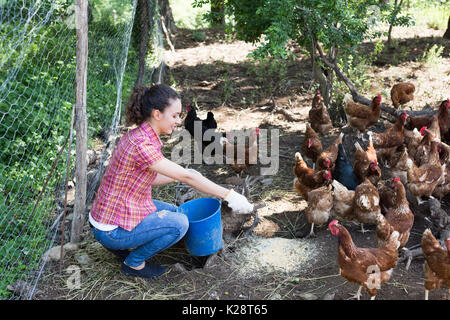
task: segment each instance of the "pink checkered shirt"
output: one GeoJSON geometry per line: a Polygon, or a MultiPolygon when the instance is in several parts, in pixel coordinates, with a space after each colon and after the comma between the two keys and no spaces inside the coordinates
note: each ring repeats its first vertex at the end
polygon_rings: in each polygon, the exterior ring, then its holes
{"type": "Polygon", "coordinates": [[[165,157],[161,152],[162,142],[158,136],[150,125],[145,122],[143,124],[123,135],[114,151],[104,175],[91,209],[91,215],[94,220],[100,223],[119,226],[126,230],[130,231],[144,219],[149,214],[157,210],[152,200],[152,183],[158,174],[148,167],[165,157]]]}

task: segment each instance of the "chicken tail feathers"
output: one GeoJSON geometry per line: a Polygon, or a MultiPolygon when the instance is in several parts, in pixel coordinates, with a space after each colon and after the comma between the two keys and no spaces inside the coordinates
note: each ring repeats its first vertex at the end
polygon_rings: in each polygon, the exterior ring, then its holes
{"type": "Polygon", "coordinates": [[[389,241],[388,245],[391,244],[393,244],[396,250],[400,247],[399,234],[399,232],[397,231],[393,231],[389,239],[389,241]]]}
{"type": "Polygon", "coordinates": [[[295,159],[296,161],[300,161],[303,160],[303,159],[300,153],[298,152],[296,152],[295,155],[295,159]]]}
{"type": "Polygon", "coordinates": [[[352,95],[349,93],[345,94],[345,95],[343,100],[344,104],[348,104],[348,103],[353,101],[352,95]]]}

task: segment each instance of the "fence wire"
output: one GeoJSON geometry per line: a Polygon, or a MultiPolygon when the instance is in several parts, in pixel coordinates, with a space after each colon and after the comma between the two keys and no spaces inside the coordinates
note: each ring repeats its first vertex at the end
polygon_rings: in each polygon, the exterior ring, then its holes
{"type": "MultiPolygon", "coordinates": [[[[32,299],[36,286],[45,266],[45,253],[61,239],[59,232],[62,213],[64,209],[65,185],[67,166],[70,162],[70,180],[74,177],[75,151],[75,138],[62,148],[70,131],[75,89],[76,53],[75,0],[30,0],[10,1],[0,1],[0,242],[0,299],[32,299]]],[[[131,37],[136,10],[137,0],[91,0],[89,4],[88,25],[88,69],[87,82],[88,148],[96,150],[97,162],[88,168],[88,202],[95,196],[95,186],[92,182],[101,177],[111,140],[117,133],[125,100],[134,83],[137,70],[137,50],[132,48],[131,37]]],[[[155,32],[155,20],[151,18],[151,33],[155,32]]],[[[156,6],[155,1],[149,1],[149,5],[156,6]]],[[[71,239],[68,233],[64,239],[71,239]]],[[[73,206],[69,199],[68,207],[73,206]]]]}

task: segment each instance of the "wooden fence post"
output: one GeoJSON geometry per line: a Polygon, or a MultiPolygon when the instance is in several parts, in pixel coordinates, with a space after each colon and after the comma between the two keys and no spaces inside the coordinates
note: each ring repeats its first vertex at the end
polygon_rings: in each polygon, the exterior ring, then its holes
{"type": "Polygon", "coordinates": [[[76,148],[76,174],[75,172],[76,182],[74,212],[71,231],[71,242],[80,242],[82,228],[84,224],[86,203],[87,166],[86,153],[87,155],[87,128],[86,105],[87,77],[88,41],[88,0],[76,0],[75,10],[76,20],[77,49],[76,56],[76,81],[75,90],[76,148]]]}

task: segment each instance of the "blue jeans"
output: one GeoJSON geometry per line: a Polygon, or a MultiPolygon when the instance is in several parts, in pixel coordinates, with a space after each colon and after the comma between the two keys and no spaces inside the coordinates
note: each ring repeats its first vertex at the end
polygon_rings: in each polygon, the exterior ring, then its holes
{"type": "Polygon", "coordinates": [[[132,267],[138,266],[159,252],[169,248],[180,240],[188,230],[189,224],[187,216],[181,213],[176,212],[177,206],[163,202],[164,201],[152,200],[158,210],[150,214],[132,230],[128,231],[120,227],[110,231],[102,231],[96,228],[92,228],[93,235],[97,241],[107,248],[115,250],[120,250],[133,248],[125,260],[125,264],[132,267]]]}

